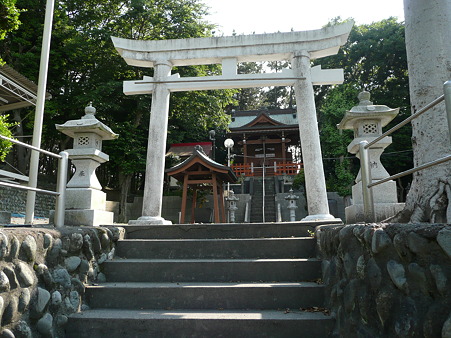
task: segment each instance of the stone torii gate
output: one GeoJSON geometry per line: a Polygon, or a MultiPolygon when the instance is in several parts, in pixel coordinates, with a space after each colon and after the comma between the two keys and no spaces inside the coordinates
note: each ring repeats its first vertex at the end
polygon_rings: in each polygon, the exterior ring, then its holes
{"type": "Polygon", "coordinates": [[[314,98],[313,85],[341,84],[343,80],[343,69],[322,70],[321,66],[311,67],[311,60],[336,54],[348,37],[354,22],[348,22],[343,24],[310,31],[221,37],[180,39],[155,41],[149,40],[134,40],[111,37],[116,49],[129,65],[154,68],[154,76],[134,81],[124,81],[123,87],[125,95],[147,94],[152,93],[151,115],[150,120],[145,183],[142,216],[132,221],[128,224],[142,225],[171,223],[161,217],[165,157],[170,93],[181,91],[276,86],[294,86],[296,98],[302,153],[304,166],[309,215],[303,220],[326,220],[334,218],[329,212],[314,98]],[[237,62],[277,61],[291,60],[291,69],[284,69],[281,73],[237,74],[237,62]],[[201,65],[222,63],[222,75],[199,77],[181,77],[177,74],[171,74],[171,67],[176,66],[201,65]]]}

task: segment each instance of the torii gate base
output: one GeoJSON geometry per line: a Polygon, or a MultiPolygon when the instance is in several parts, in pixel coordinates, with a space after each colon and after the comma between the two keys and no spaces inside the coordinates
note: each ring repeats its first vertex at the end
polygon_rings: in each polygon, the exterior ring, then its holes
{"type": "Polygon", "coordinates": [[[112,37],[113,42],[119,53],[129,65],[154,68],[154,76],[137,81],[124,81],[124,93],[128,95],[152,93],[152,103],[150,120],[143,210],[140,219],[128,222],[135,225],[171,224],[161,217],[165,150],[166,145],[170,92],[183,91],[274,86],[293,86],[295,91],[305,176],[309,216],[303,219],[308,221],[319,220],[335,220],[334,216],[330,215],[328,205],[314,98],[313,85],[339,84],[343,82],[343,73],[342,69],[324,70],[319,66],[311,68],[310,61],[314,59],[336,54],[341,46],[345,43],[354,22],[348,22],[343,24],[312,31],[224,37],[181,39],[156,41],[129,40],[112,37]],[[265,74],[237,74],[237,62],[279,61],[290,60],[292,68],[279,73],[265,74]],[[222,63],[222,75],[193,78],[180,78],[178,74],[171,75],[171,67],[176,66],[201,65],[222,63]]]}

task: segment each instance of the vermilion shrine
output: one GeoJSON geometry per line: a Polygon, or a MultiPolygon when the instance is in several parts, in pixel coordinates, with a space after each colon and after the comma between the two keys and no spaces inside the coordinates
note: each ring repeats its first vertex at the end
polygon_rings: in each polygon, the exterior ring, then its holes
{"type": "Polygon", "coordinates": [[[214,223],[226,222],[226,214],[223,196],[224,191],[223,187],[226,182],[234,183],[237,179],[231,168],[217,163],[210,159],[204,152],[201,146],[195,146],[191,156],[181,163],[171,168],[166,170],[167,174],[174,177],[179,181],[183,183],[182,201],[180,223],[185,223],[185,219],[188,195],[188,186],[193,190],[191,217],[191,223],[195,222],[195,215],[194,210],[196,207],[197,191],[201,189],[211,189],[212,191],[214,210],[214,223]]]}
{"type": "Polygon", "coordinates": [[[288,151],[291,145],[295,147],[299,144],[299,127],[297,119],[297,113],[295,109],[278,109],[254,111],[238,111],[232,113],[232,121],[229,126],[230,131],[228,135],[240,149],[240,154],[236,156],[232,168],[237,175],[242,175],[247,177],[252,176],[295,175],[301,167],[301,163],[294,163],[292,157],[292,153],[288,151]]]}
{"type": "Polygon", "coordinates": [[[345,43],[354,22],[348,22],[343,24],[310,31],[239,36],[181,39],[154,41],[132,40],[113,37],[113,42],[118,52],[129,65],[154,68],[154,77],[146,76],[141,80],[123,82],[125,95],[152,94],[152,100],[147,157],[146,176],[142,216],[129,224],[166,224],[171,223],[161,217],[164,171],[170,92],[182,91],[275,86],[293,86],[296,95],[297,113],[304,166],[309,215],[304,220],[326,220],[335,218],[329,212],[314,99],[313,85],[339,84],[343,82],[343,73],[341,69],[324,70],[319,66],[311,67],[311,60],[336,54],[341,46],[345,43]],[[237,63],[243,62],[281,61],[291,60],[291,69],[284,69],[281,73],[237,74],[237,63]],[[184,78],[171,73],[172,66],[205,65],[208,64],[222,64],[222,75],[184,78]]]}

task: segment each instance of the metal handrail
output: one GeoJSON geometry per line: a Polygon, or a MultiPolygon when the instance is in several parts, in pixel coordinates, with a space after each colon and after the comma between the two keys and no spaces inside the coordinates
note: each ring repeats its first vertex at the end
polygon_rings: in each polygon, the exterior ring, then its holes
{"type": "Polygon", "coordinates": [[[57,186],[56,191],[45,190],[32,187],[12,184],[4,182],[0,182],[0,186],[22,190],[33,191],[40,193],[52,195],[56,196],[55,208],[54,223],[56,227],[60,227],[64,226],[65,200],[65,195],[67,179],[68,160],[69,156],[68,152],[63,151],[58,154],[41,149],[19,141],[0,135],[0,139],[6,140],[12,143],[47,155],[58,159],[58,165],[57,186]]]}
{"type": "Polygon", "coordinates": [[[364,140],[359,143],[359,149],[361,165],[362,190],[364,207],[365,222],[375,222],[376,220],[374,206],[372,187],[416,172],[451,160],[451,155],[423,164],[419,166],[402,172],[374,182],[372,182],[370,165],[370,161],[368,149],[373,145],[427,111],[443,101],[445,101],[445,105],[447,116],[450,139],[451,139],[451,81],[444,82],[444,94],[437,98],[415,113],[370,142],[364,140]]]}

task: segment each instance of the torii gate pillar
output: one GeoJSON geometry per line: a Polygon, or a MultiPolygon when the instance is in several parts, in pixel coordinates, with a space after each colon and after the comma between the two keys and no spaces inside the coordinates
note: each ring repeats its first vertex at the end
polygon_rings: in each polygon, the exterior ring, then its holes
{"type": "MultiPolygon", "coordinates": [[[[154,86],[152,96],[151,111],[149,127],[148,147],[146,161],[146,171],[143,201],[142,216],[135,220],[128,221],[132,225],[165,224],[171,224],[173,223],[161,217],[163,192],[165,160],[169,107],[170,92],[165,83],[159,83],[154,86]]],[[[154,67],[154,79],[159,82],[164,81],[170,76],[172,65],[169,61],[156,61],[154,67]]]]}
{"type": "Polygon", "coordinates": [[[294,84],[297,106],[297,111],[301,144],[303,162],[305,171],[305,181],[308,205],[308,216],[303,219],[304,221],[335,219],[329,212],[328,203],[323,166],[315,104],[310,62],[310,53],[306,51],[294,53],[292,60],[292,67],[294,74],[297,79],[294,84]]]}

